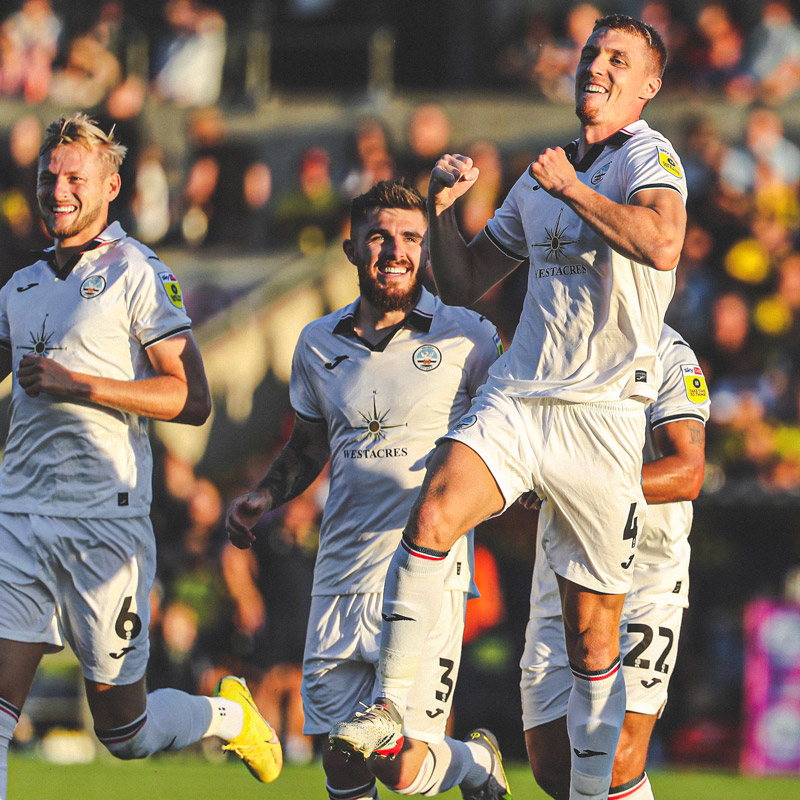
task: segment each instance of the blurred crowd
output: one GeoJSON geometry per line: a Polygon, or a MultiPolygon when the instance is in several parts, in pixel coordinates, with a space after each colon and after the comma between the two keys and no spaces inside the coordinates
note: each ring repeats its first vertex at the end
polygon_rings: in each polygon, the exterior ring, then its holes
{"type": "MultiPolygon", "coordinates": [[[[518,142],[457,140],[445,107],[433,101],[412,108],[399,138],[378,112],[356,119],[344,142],[321,137],[287,160],[278,143],[232,137],[225,113],[239,93],[225,94],[239,46],[231,31],[276,20],[333,21],[367,4],[322,0],[222,4],[198,0],[59,2],[55,0],[15,0],[0,10],[0,100],[20,109],[0,141],[0,284],[48,242],[38,221],[35,197],[37,154],[45,123],[61,110],[87,109],[130,149],[123,167],[122,192],[111,211],[127,230],[148,244],[230,252],[314,254],[338,245],[346,231],[349,200],[382,179],[404,176],[424,191],[435,158],[455,147],[473,157],[482,177],[457,208],[466,237],[476,234],[536,153],[543,132],[521,128],[518,142]],[[187,126],[182,161],[172,164],[144,112],[151,107],[184,109],[187,126]]],[[[612,8],[640,16],[663,32],[671,55],[663,93],[679,97],[705,93],[744,109],[747,123],[736,135],[725,134],[710,114],[684,120],[675,141],[690,189],[688,230],[667,321],[684,335],[703,361],[712,395],[705,496],[800,495],[800,145],[789,129],[789,109],[800,93],[800,29],[797,3],[779,0],[744,5],[713,0],[677,5],[659,0],[628,0],[612,8]]],[[[280,720],[289,759],[310,759],[310,745],[301,732],[299,672],[319,518],[325,495],[324,479],[290,505],[262,520],[258,547],[246,554],[226,546],[222,521],[227,501],[262,477],[272,453],[253,454],[223,486],[195,473],[192,466],[161,450],[153,510],[160,560],[154,602],[152,686],[169,685],[208,693],[221,673],[245,674],[268,717],[280,720]]],[[[473,3],[477,16],[495,11],[494,24],[486,28],[490,54],[482,81],[502,90],[526,93],[534,101],[570,105],[576,57],[595,19],[610,10],[606,5],[538,3],[531,0],[473,3]]],[[[484,297],[477,307],[497,324],[505,341],[512,339],[527,280],[524,266],[484,297]]],[[[191,286],[186,299],[196,324],[214,308],[192,303],[191,286]]],[[[376,2],[369,14],[389,13],[390,3],[376,2]]],[[[498,650],[484,647],[479,658],[496,658],[498,650]]]]}

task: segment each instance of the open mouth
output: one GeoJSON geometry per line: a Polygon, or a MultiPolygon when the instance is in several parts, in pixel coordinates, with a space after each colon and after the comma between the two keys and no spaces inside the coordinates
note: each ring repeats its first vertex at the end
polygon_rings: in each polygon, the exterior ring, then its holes
{"type": "Polygon", "coordinates": [[[378,265],[378,272],[388,276],[401,276],[407,274],[410,270],[409,266],[397,265],[384,265],[378,265]]]}

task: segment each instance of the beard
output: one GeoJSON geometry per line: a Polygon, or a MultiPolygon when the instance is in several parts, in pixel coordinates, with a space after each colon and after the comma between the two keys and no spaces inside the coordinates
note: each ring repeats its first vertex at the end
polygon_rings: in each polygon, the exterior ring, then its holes
{"type": "Polygon", "coordinates": [[[45,209],[40,205],[40,209],[43,223],[49,235],[55,239],[64,240],[75,236],[79,234],[86,228],[94,224],[99,218],[102,211],[102,202],[98,200],[94,206],[86,208],[82,207],[81,209],[69,226],[59,229],[59,223],[51,218],[45,209]]]}
{"type": "Polygon", "coordinates": [[[422,289],[422,270],[417,270],[414,281],[407,289],[381,286],[368,272],[365,266],[358,265],[358,281],[361,294],[374,306],[382,312],[402,311],[407,313],[413,309],[419,299],[422,289]]]}

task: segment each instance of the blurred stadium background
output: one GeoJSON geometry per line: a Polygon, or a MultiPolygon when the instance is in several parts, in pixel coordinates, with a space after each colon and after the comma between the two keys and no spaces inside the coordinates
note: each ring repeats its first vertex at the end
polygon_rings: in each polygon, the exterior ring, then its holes
{"type": "MultiPolygon", "coordinates": [[[[424,186],[433,161],[447,150],[473,155],[483,176],[460,210],[464,230],[478,232],[515,179],[543,146],[568,142],[578,131],[571,98],[576,54],[595,18],[614,10],[641,16],[663,32],[671,53],[664,87],[645,117],[672,140],[683,160],[690,190],[688,234],[668,321],[684,334],[703,361],[712,394],[705,486],[695,506],[691,600],[666,713],[656,729],[650,759],[655,768],[706,767],[759,775],[800,773],[800,152],[800,3],[788,0],[621,0],[594,4],[533,0],[208,0],[6,0],[0,7],[0,281],[30,261],[30,251],[48,244],[38,224],[34,193],[36,156],[43,126],[64,111],[89,110],[130,148],[114,213],[131,234],[152,245],[180,278],[209,373],[216,408],[203,429],[153,425],[157,465],[153,517],[160,548],[150,683],[207,692],[222,671],[267,678],[261,698],[282,718],[288,759],[302,762],[311,755],[296,731],[297,663],[291,654],[255,652],[283,629],[302,630],[324,480],[291,510],[265,520],[263,534],[294,578],[284,587],[262,575],[263,618],[255,619],[224,567],[225,539],[220,520],[228,500],[260,477],[291,426],[287,384],[294,342],[304,323],[349,301],[356,293],[355,273],[340,253],[349,199],[380,178],[403,175],[424,186]]],[[[457,735],[478,724],[493,727],[510,759],[525,759],[518,714],[517,668],[526,620],[535,516],[513,508],[479,530],[479,585],[485,597],[470,610],[465,657],[453,716],[457,735]]],[[[73,732],[87,728],[75,662],[66,654],[45,659],[19,730],[15,748],[60,763],[94,758],[94,744],[73,732]]],[[[508,341],[513,335],[524,277],[521,269],[479,304],[508,341]]],[[[748,797],[788,796],[772,784],[748,784],[748,797]]],[[[0,387],[4,410],[10,388],[0,387]]]]}

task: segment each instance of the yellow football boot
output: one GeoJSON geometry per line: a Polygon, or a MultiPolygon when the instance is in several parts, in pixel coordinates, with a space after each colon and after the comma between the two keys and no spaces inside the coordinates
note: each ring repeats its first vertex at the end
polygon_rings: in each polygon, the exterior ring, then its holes
{"type": "Polygon", "coordinates": [[[214,695],[237,703],[243,708],[244,716],[242,732],[226,744],[222,749],[232,751],[238,755],[252,774],[261,782],[267,783],[275,780],[281,772],[283,759],[281,745],[274,730],[260,713],[246,684],[244,679],[233,676],[224,676],[217,684],[214,690],[214,695]]]}

